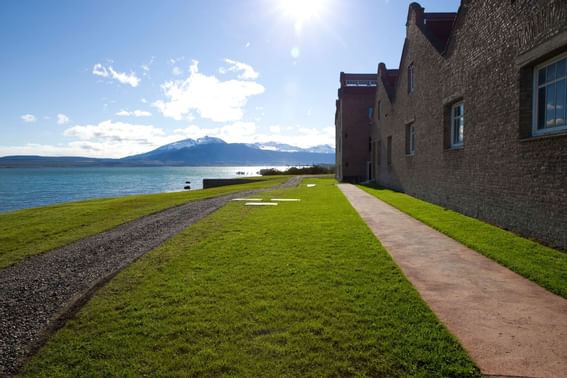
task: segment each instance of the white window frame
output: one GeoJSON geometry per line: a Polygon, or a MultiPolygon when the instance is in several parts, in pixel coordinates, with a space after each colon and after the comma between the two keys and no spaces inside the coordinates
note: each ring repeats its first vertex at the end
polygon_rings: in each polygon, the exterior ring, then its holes
{"type": "Polygon", "coordinates": [[[450,128],[451,126],[450,139],[450,147],[455,149],[459,148],[463,148],[464,144],[464,101],[459,101],[451,106],[451,123],[450,128]],[[460,129],[462,125],[462,133],[463,135],[461,141],[455,141],[456,133],[456,123],[457,119],[459,123],[458,129],[460,129]],[[455,109],[459,107],[463,107],[461,113],[459,116],[455,116],[455,109]]]}
{"type": "MultiPolygon", "coordinates": [[[[534,67],[533,74],[533,82],[532,95],[533,99],[532,104],[532,136],[538,136],[567,131],[567,124],[548,128],[538,129],[538,115],[539,99],[538,92],[541,87],[545,87],[551,84],[553,84],[565,78],[567,86],[567,66],[566,69],[566,75],[558,79],[557,77],[551,82],[540,85],[538,83],[539,72],[542,68],[546,68],[551,65],[563,59],[567,59],[567,52],[550,59],[534,67]]],[[[565,116],[567,119],[567,108],[565,116]]],[[[567,87],[566,89],[566,98],[567,96],[567,87]]]]}
{"type": "Polygon", "coordinates": [[[413,93],[415,89],[415,67],[413,62],[408,65],[408,93],[413,93]]]}
{"type": "Polygon", "coordinates": [[[406,151],[406,155],[411,156],[415,155],[416,149],[416,137],[415,122],[410,122],[412,123],[407,124],[406,132],[407,132],[406,138],[407,144],[406,151]]]}

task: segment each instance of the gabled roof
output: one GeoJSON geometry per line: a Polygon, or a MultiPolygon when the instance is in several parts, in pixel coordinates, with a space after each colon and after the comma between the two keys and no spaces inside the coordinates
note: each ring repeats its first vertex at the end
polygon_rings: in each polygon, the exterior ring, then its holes
{"type": "Polygon", "coordinates": [[[397,82],[399,75],[399,69],[387,69],[385,64],[381,62],[378,66],[378,74],[377,72],[379,82],[381,82],[391,102],[395,95],[395,91],[397,82]]]}
{"type": "Polygon", "coordinates": [[[425,13],[424,25],[425,27],[424,33],[439,52],[444,52],[448,42],[457,13],[425,13]]]}
{"type": "Polygon", "coordinates": [[[441,13],[426,13],[424,8],[418,3],[414,2],[409,5],[406,27],[413,21],[439,53],[443,53],[445,50],[450,36],[457,13],[453,12],[441,13]]]}

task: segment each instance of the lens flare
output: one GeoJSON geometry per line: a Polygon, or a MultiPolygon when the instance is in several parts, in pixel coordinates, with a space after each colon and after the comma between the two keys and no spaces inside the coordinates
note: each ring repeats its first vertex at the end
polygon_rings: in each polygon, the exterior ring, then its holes
{"type": "Polygon", "coordinates": [[[321,13],[325,8],[327,0],[280,0],[280,7],[284,16],[291,18],[294,22],[295,29],[299,32],[303,27],[304,24],[314,18],[319,17],[321,13]]]}

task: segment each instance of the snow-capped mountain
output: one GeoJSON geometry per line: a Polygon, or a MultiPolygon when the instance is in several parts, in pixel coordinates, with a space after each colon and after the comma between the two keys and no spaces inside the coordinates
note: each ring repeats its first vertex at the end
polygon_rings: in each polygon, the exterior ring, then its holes
{"type": "Polygon", "coordinates": [[[307,148],[302,148],[294,146],[288,144],[273,142],[267,142],[265,143],[261,143],[247,144],[247,146],[258,149],[271,151],[292,152],[308,152],[328,154],[334,154],[335,150],[332,146],[328,145],[320,145],[307,148]]]}
{"type": "Polygon", "coordinates": [[[309,152],[315,153],[334,154],[335,152],[335,148],[330,145],[326,144],[327,145],[320,145],[304,149],[304,151],[309,152]]]}
{"type": "Polygon", "coordinates": [[[330,164],[334,163],[334,150],[329,146],[317,146],[310,149],[304,149],[289,145],[272,142],[251,144],[227,143],[221,139],[207,136],[196,140],[188,139],[165,145],[146,153],[127,157],[121,160],[132,162],[141,162],[168,165],[224,165],[235,164],[248,165],[277,164],[281,165],[296,164],[315,164],[319,163],[330,164]]]}
{"type": "Polygon", "coordinates": [[[291,152],[295,152],[302,151],[302,149],[298,147],[292,146],[287,144],[272,142],[269,142],[265,143],[261,143],[247,144],[249,147],[263,150],[274,151],[291,152]]]}
{"type": "Polygon", "coordinates": [[[101,159],[73,157],[11,156],[0,158],[0,166],[4,167],[59,166],[214,166],[231,165],[235,166],[244,165],[300,165],[333,164],[335,160],[334,149],[330,146],[318,146],[306,149],[274,142],[250,144],[234,143],[227,143],[218,138],[210,137],[195,139],[187,139],[168,144],[148,152],[119,159],[101,159]]]}
{"type": "Polygon", "coordinates": [[[213,137],[205,136],[206,137],[199,138],[195,140],[190,138],[164,145],[153,151],[164,151],[179,150],[185,148],[190,148],[194,146],[199,145],[215,143],[222,143],[222,144],[226,143],[221,139],[213,137]]]}

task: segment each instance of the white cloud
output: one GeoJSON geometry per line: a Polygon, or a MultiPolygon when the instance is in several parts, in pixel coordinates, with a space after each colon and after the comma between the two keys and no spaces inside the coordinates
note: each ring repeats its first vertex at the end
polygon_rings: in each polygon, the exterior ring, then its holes
{"type": "Polygon", "coordinates": [[[20,117],[24,122],[29,123],[33,123],[37,121],[37,117],[32,114],[25,114],[20,117]]]}
{"type": "Polygon", "coordinates": [[[180,139],[192,138],[193,139],[201,138],[205,136],[213,136],[218,137],[221,128],[201,128],[195,125],[191,125],[186,128],[180,129],[174,129],[174,133],[180,136],[180,139]]]}
{"type": "Polygon", "coordinates": [[[121,116],[141,117],[148,117],[152,115],[150,112],[141,110],[137,110],[131,111],[122,110],[118,112],[117,111],[116,115],[121,116]]]}
{"type": "Polygon", "coordinates": [[[137,87],[139,85],[140,79],[133,73],[128,74],[115,71],[112,67],[113,66],[109,66],[109,70],[113,78],[123,84],[127,84],[133,87],[137,87]]]}
{"type": "Polygon", "coordinates": [[[68,116],[64,114],[60,113],[58,114],[57,115],[57,124],[62,125],[63,125],[67,124],[70,120],[68,116]]]}
{"type": "Polygon", "coordinates": [[[279,126],[270,126],[269,129],[270,132],[273,133],[279,134],[281,131],[281,127],[279,126]]]}
{"type": "Polygon", "coordinates": [[[65,130],[64,135],[68,137],[73,137],[79,139],[70,143],[60,148],[67,149],[78,149],[81,156],[106,157],[121,157],[149,151],[162,145],[174,142],[183,138],[176,134],[167,135],[163,130],[152,125],[136,124],[107,120],[96,124],[74,126],[65,130]]]}
{"type": "Polygon", "coordinates": [[[92,74],[102,77],[107,78],[111,78],[123,84],[129,85],[133,87],[137,87],[141,81],[133,71],[129,74],[122,72],[115,71],[112,66],[105,67],[103,64],[98,63],[93,66],[92,74]]]}
{"type": "Polygon", "coordinates": [[[105,78],[109,76],[108,70],[102,65],[102,64],[98,63],[93,66],[92,73],[93,74],[97,76],[105,77],[105,78]]]}
{"type": "Polygon", "coordinates": [[[156,137],[158,138],[164,136],[164,131],[151,125],[142,125],[119,122],[112,122],[111,120],[107,120],[95,125],[78,125],[65,130],[64,135],[77,137],[82,140],[87,140],[98,139],[116,141],[146,141],[156,137]]]}
{"type": "Polygon", "coordinates": [[[183,74],[183,70],[179,67],[178,66],[174,66],[172,70],[172,74],[175,76],[179,76],[183,74]]]}
{"type": "Polygon", "coordinates": [[[230,143],[247,143],[253,138],[256,131],[256,126],[254,122],[245,122],[239,121],[232,124],[226,125],[221,128],[219,135],[220,138],[230,143]]]}
{"type": "Polygon", "coordinates": [[[229,72],[233,72],[240,73],[237,77],[244,80],[255,80],[259,77],[259,73],[254,70],[253,67],[247,64],[226,58],[224,61],[228,64],[228,67],[223,67],[219,68],[219,72],[222,74],[229,72]]]}
{"type": "Polygon", "coordinates": [[[251,45],[250,41],[249,43],[248,41],[245,45],[245,48],[249,48],[251,45]]]}
{"type": "Polygon", "coordinates": [[[208,76],[198,72],[198,62],[194,60],[189,69],[189,75],[187,79],[167,82],[161,86],[167,101],[159,100],[152,104],[161,111],[164,116],[179,120],[195,111],[203,118],[212,120],[216,122],[227,122],[241,120],[244,114],[243,110],[249,97],[263,93],[265,89],[262,85],[252,81],[233,80],[221,81],[214,76],[208,76]]]}
{"type": "Polygon", "coordinates": [[[163,145],[183,139],[182,135],[175,133],[166,134],[163,130],[152,125],[133,124],[108,120],[95,124],[74,126],[66,129],[63,134],[75,139],[65,144],[57,145],[27,144],[23,146],[0,146],[0,156],[14,155],[75,156],[117,158],[149,151],[163,145]]]}

